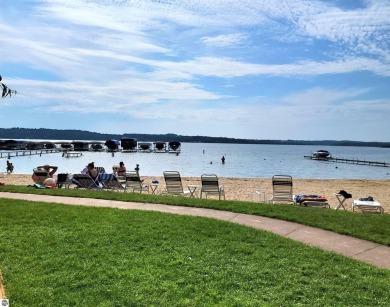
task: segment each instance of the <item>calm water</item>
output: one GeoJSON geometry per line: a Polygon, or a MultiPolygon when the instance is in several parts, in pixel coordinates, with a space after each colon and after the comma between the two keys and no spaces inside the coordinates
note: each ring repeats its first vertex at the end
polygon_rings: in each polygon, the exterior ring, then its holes
{"type": "MultiPolygon", "coordinates": [[[[320,148],[316,146],[278,145],[260,145],[189,143],[182,143],[180,155],[164,153],[115,153],[114,158],[111,153],[103,152],[83,152],[83,157],[73,158],[64,158],[61,153],[49,154],[38,156],[15,157],[11,159],[15,167],[14,173],[31,174],[33,168],[39,165],[48,164],[60,166],[58,172],[79,173],[88,162],[95,162],[95,166],[104,166],[107,172],[111,172],[113,165],[123,161],[128,170],[133,170],[136,164],[140,164],[140,174],[146,176],[162,176],[164,170],[175,170],[180,172],[182,176],[198,176],[208,173],[216,174],[220,177],[263,178],[269,178],[276,174],[285,174],[290,175],[294,178],[340,179],[344,178],[357,179],[390,179],[390,167],[378,167],[317,161],[302,158],[317,150],[324,149],[330,151],[333,157],[355,159],[364,159],[372,161],[390,162],[390,149],[385,148],[327,146],[320,148]],[[220,163],[223,155],[227,158],[225,164],[220,163]]],[[[6,159],[0,159],[0,163],[4,163],[2,171],[6,169],[6,159]]]]}

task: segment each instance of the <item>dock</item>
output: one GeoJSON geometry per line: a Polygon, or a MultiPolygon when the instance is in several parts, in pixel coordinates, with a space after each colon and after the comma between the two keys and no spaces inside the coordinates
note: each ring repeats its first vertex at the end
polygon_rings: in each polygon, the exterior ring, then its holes
{"type": "Polygon", "coordinates": [[[27,150],[20,150],[4,151],[0,151],[0,158],[4,158],[9,159],[15,157],[20,157],[36,155],[40,155],[40,156],[44,154],[57,153],[61,152],[62,150],[55,148],[53,149],[47,149],[27,150]]]}
{"type": "Polygon", "coordinates": [[[340,158],[332,157],[322,157],[308,156],[304,156],[304,158],[307,158],[313,160],[330,162],[339,163],[345,163],[350,164],[363,165],[381,167],[390,167],[390,163],[388,162],[368,161],[367,160],[353,159],[340,158]]]}
{"type": "Polygon", "coordinates": [[[82,153],[80,152],[64,152],[62,156],[66,158],[77,157],[81,157],[82,155],[82,153]]]}

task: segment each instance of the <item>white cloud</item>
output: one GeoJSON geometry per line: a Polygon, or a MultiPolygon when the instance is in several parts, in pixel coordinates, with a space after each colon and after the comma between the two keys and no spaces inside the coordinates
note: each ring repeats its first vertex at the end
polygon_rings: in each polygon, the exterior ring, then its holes
{"type": "Polygon", "coordinates": [[[233,34],[230,34],[220,35],[213,37],[202,37],[201,40],[204,44],[217,47],[225,47],[236,46],[236,47],[244,43],[248,36],[243,34],[237,33],[233,34]]]}
{"type": "Polygon", "coordinates": [[[163,1],[65,0],[23,1],[23,13],[15,14],[14,4],[2,6],[0,14],[1,69],[7,69],[11,77],[6,80],[10,87],[17,89],[19,93],[12,102],[29,108],[68,114],[89,112],[112,113],[147,119],[185,118],[196,124],[205,120],[219,122],[226,134],[230,123],[239,123],[236,127],[248,127],[248,132],[259,126],[258,114],[267,114],[263,120],[270,127],[274,125],[293,127],[297,123],[288,117],[305,111],[315,114],[321,107],[334,117],[321,114],[321,118],[333,123],[339,112],[351,112],[356,118],[365,112],[375,113],[372,122],[383,116],[375,110],[386,112],[387,93],[380,91],[375,98],[368,99],[376,90],[376,80],[386,84],[390,75],[389,37],[390,33],[390,1],[384,0],[359,2],[359,8],[352,1],[340,8],[337,1],[297,0],[169,0],[163,1]],[[289,92],[296,92],[277,100],[283,93],[268,93],[256,103],[245,101],[259,95],[256,83],[268,86],[267,82],[292,80],[289,92]],[[329,81],[332,75],[346,76],[338,88],[319,83],[329,81]],[[359,73],[359,86],[347,78],[355,73],[359,73]],[[292,87],[297,84],[306,90],[297,91],[292,87]]]}

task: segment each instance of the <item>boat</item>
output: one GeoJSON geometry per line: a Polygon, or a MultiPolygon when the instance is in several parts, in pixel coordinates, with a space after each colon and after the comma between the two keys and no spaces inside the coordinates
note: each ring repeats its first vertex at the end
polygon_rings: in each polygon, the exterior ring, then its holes
{"type": "Polygon", "coordinates": [[[124,137],[120,139],[121,142],[122,152],[136,152],[137,150],[137,139],[124,137]]]}
{"type": "Polygon", "coordinates": [[[60,142],[60,146],[62,150],[66,150],[68,151],[73,150],[73,146],[72,143],[68,142],[64,143],[65,142],[61,143],[60,142]]]}
{"type": "Polygon", "coordinates": [[[118,140],[112,139],[111,140],[107,140],[105,143],[105,145],[107,148],[109,152],[119,151],[119,147],[120,143],[118,140]]]}
{"type": "Polygon", "coordinates": [[[92,143],[90,146],[90,150],[94,151],[95,152],[105,151],[105,147],[104,146],[102,143],[92,143]]]}
{"type": "Polygon", "coordinates": [[[159,153],[165,153],[166,151],[166,142],[159,141],[155,141],[157,142],[154,142],[154,152],[159,153]]]}
{"type": "Polygon", "coordinates": [[[138,152],[152,152],[152,145],[154,145],[150,142],[138,142],[138,152]]]}
{"type": "Polygon", "coordinates": [[[315,152],[314,151],[313,156],[315,158],[327,158],[330,154],[330,152],[326,150],[319,150],[315,152]]]}
{"type": "Polygon", "coordinates": [[[168,149],[169,153],[176,153],[176,154],[180,153],[181,143],[177,141],[173,141],[168,143],[168,149]]]}
{"type": "Polygon", "coordinates": [[[73,141],[72,144],[75,152],[76,151],[89,151],[89,142],[77,141],[73,141]]]}

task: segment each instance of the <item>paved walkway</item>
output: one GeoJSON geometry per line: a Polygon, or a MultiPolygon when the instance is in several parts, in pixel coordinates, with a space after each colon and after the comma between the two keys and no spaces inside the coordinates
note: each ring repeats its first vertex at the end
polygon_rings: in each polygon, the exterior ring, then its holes
{"type": "Polygon", "coordinates": [[[0,198],[22,199],[26,200],[58,203],[72,205],[78,205],[100,207],[107,207],[123,209],[140,210],[156,211],[175,214],[208,217],[231,222],[255,228],[272,232],[285,237],[327,250],[335,252],[354,259],[369,263],[380,268],[390,269],[390,247],[364,240],[358,239],[324,230],[295,223],[259,216],[208,209],[155,204],[126,202],[84,198],[64,197],[27,194],[19,194],[15,193],[1,192],[0,198]]]}

